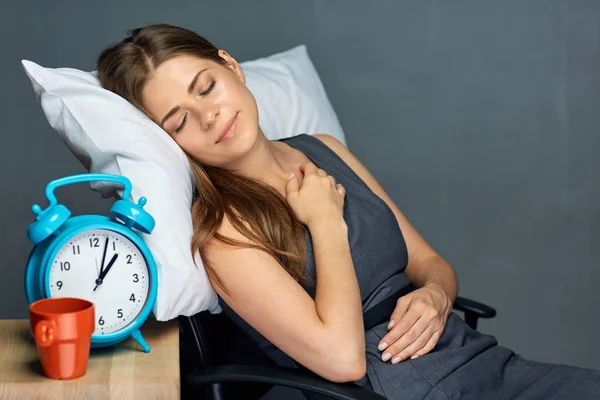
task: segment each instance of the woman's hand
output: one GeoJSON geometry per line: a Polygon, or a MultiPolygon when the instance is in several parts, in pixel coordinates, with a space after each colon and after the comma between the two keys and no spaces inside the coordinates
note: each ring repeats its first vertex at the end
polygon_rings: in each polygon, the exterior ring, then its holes
{"type": "Polygon", "coordinates": [[[343,213],[344,199],[346,191],[341,184],[337,184],[334,178],[311,163],[307,163],[300,166],[300,170],[304,175],[301,181],[296,175],[291,175],[286,186],[286,197],[288,203],[299,220],[310,228],[314,223],[334,219],[343,219],[343,213]]]}
{"type": "Polygon", "coordinates": [[[441,286],[433,284],[416,290],[400,298],[394,311],[391,316],[387,334],[383,337],[379,344],[379,350],[383,352],[382,360],[385,362],[391,359],[394,364],[409,358],[413,359],[426,354],[434,348],[442,334],[452,308],[452,304],[449,297],[441,286]]]}

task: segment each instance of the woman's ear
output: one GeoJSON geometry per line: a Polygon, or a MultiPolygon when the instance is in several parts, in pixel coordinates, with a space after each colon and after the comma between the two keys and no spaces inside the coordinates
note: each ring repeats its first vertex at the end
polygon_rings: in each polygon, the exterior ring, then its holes
{"type": "Polygon", "coordinates": [[[241,66],[232,56],[223,49],[219,49],[218,54],[225,62],[226,66],[232,70],[241,81],[244,85],[246,83],[246,79],[241,66]]]}

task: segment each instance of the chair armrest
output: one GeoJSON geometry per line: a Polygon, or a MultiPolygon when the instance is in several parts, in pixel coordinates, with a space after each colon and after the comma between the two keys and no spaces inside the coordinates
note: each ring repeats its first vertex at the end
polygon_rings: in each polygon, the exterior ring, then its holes
{"type": "Polygon", "coordinates": [[[477,323],[479,318],[492,318],[496,315],[496,311],[494,308],[473,300],[461,297],[457,297],[453,305],[454,309],[464,312],[465,321],[468,326],[475,330],[477,329],[477,323]]]}
{"type": "Polygon", "coordinates": [[[300,369],[274,366],[238,365],[226,365],[206,368],[192,372],[187,376],[187,380],[190,385],[199,385],[219,382],[249,382],[274,384],[317,393],[339,400],[385,400],[386,398],[361,386],[354,383],[335,383],[300,369]]]}
{"type": "Polygon", "coordinates": [[[460,311],[476,314],[479,318],[492,318],[496,316],[496,310],[489,306],[479,302],[469,299],[461,297],[457,297],[454,303],[454,308],[460,311]]]}

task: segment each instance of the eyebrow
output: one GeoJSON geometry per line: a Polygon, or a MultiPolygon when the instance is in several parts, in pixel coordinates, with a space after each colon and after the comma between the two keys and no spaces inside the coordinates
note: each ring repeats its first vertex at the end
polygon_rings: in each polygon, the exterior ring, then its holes
{"type": "MultiPolygon", "coordinates": [[[[192,80],[188,88],[188,93],[191,94],[196,84],[197,80],[202,73],[208,69],[209,68],[204,68],[197,73],[192,80]]],[[[168,112],[162,120],[160,124],[160,126],[164,129],[163,125],[166,120],[168,119],[180,109],[180,107],[179,106],[175,106],[168,112]]]]}

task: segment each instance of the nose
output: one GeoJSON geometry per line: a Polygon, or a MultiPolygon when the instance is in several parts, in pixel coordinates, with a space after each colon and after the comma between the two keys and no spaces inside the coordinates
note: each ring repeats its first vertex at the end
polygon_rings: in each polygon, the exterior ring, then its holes
{"type": "Polygon", "coordinates": [[[199,118],[201,126],[204,131],[208,131],[215,124],[216,118],[219,113],[219,108],[213,105],[203,104],[198,104],[198,110],[199,118]]]}

